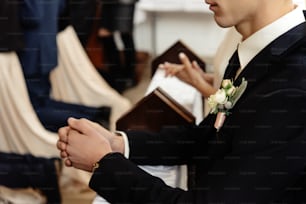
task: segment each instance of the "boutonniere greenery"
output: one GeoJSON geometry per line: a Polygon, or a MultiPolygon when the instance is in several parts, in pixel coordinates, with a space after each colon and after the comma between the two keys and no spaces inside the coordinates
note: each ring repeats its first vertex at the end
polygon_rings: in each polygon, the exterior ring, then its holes
{"type": "Polygon", "coordinates": [[[221,88],[214,94],[209,97],[208,100],[208,104],[211,109],[210,113],[215,114],[217,114],[216,120],[214,125],[218,132],[221,127],[222,127],[224,122],[226,118],[230,113],[230,109],[232,109],[245,90],[247,86],[247,81],[243,78],[241,84],[237,87],[233,86],[233,81],[228,79],[224,79],[221,84],[221,88]]]}

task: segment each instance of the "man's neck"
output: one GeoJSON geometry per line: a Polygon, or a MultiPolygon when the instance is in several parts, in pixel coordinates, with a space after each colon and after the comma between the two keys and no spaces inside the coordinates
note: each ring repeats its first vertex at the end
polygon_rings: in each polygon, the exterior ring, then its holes
{"type": "Polygon", "coordinates": [[[255,14],[251,20],[243,22],[235,26],[236,30],[242,35],[242,40],[244,40],[259,30],[275,21],[281,17],[295,9],[296,7],[297,6],[292,3],[286,3],[288,4],[280,5],[276,8],[273,8],[271,11],[271,6],[263,6],[260,13],[255,14]]]}

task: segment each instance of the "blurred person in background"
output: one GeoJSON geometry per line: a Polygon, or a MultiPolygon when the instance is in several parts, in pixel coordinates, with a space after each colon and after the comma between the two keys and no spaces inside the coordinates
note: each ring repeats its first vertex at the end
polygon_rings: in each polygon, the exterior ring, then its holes
{"type": "Polygon", "coordinates": [[[55,100],[50,97],[51,86],[49,78],[50,72],[57,66],[58,60],[58,54],[56,38],[59,31],[59,18],[64,12],[66,8],[66,1],[62,0],[24,0],[22,2],[19,14],[24,35],[24,41],[25,47],[17,52],[23,71],[27,87],[32,105],[35,110],[38,117],[46,129],[55,132],[62,126],[66,124],[67,118],[72,116],[75,117],[80,118],[84,117],[107,125],[111,109],[108,107],[91,107],[78,104],[73,104],[55,100]]]}
{"type": "Polygon", "coordinates": [[[138,0],[101,0],[101,16],[100,23],[98,31],[98,36],[101,42],[103,48],[103,52],[105,61],[106,71],[101,73],[108,82],[114,88],[119,92],[122,92],[126,89],[136,85],[135,67],[136,61],[136,52],[133,35],[134,23],[134,15],[135,5],[138,0]],[[115,38],[115,33],[117,31],[123,46],[122,55],[118,46],[118,43],[115,38]]]}

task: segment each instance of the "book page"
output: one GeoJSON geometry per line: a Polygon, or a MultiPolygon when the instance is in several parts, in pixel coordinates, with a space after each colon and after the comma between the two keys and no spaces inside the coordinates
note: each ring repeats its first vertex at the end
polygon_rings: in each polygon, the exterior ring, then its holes
{"type": "Polygon", "coordinates": [[[152,92],[155,88],[160,87],[168,94],[193,114],[196,118],[196,122],[197,124],[202,121],[203,117],[203,108],[202,95],[195,88],[184,82],[183,82],[176,77],[165,77],[165,71],[162,69],[158,68],[152,78],[151,82],[148,87],[145,95],[146,95],[152,92]]]}

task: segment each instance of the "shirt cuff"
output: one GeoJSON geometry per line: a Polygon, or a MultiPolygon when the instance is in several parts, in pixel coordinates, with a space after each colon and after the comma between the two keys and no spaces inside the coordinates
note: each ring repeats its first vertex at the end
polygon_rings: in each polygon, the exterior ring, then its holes
{"type": "Polygon", "coordinates": [[[116,131],[115,133],[122,136],[124,141],[124,154],[125,158],[129,159],[127,158],[129,158],[129,154],[130,152],[128,139],[126,133],[121,131],[116,131]]]}

